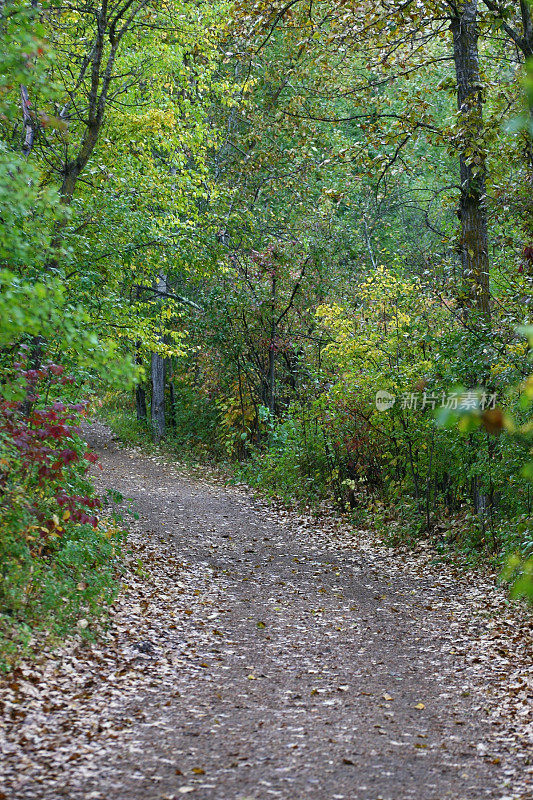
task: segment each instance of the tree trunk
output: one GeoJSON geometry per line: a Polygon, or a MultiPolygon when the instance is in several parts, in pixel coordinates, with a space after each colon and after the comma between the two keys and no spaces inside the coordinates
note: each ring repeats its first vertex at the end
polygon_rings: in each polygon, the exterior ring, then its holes
{"type": "Polygon", "coordinates": [[[530,5],[527,0],[520,0],[521,14],[523,27],[522,48],[521,48],[525,58],[528,59],[533,57],[533,18],[530,5]]]}
{"type": "Polygon", "coordinates": [[[146,423],[147,419],[147,414],[146,393],[144,385],[138,384],[135,389],[136,403],[136,407],[137,421],[142,423],[146,423]]]}
{"type": "Polygon", "coordinates": [[[169,395],[169,400],[168,419],[170,427],[175,431],[176,429],[176,390],[174,382],[174,374],[172,357],[166,359],[166,367],[168,379],[169,395]]]}
{"type": "MultiPolygon", "coordinates": [[[[152,397],[151,408],[151,419],[153,434],[155,441],[159,441],[165,436],[165,360],[163,356],[157,353],[152,353],[151,364],[152,397]]],[[[160,275],[157,286],[158,293],[166,293],[166,275],[160,275]]]]}
{"type": "Polygon", "coordinates": [[[152,395],[151,412],[151,418],[154,440],[159,441],[164,437],[165,431],[165,360],[159,353],[153,353],[151,360],[152,395]]]}
{"type": "Polygon", "coordinates": [[[276,318],[276,287],[277,283],[276,274],[274,271],[272,279],[271,300],[271,308],[272,316],[268,363],[267,384],[267,404],[270,411],[273,415],[275,412],[276,399],[275,396],[275,377],[276,355],[276,337],[277,333],[276,318]]]}
{"type": "Polygon", "coordinates": [[[484,0],[484,4],[495,16],[500,22],[501,26],[512,42],[522,53],[526,60],[533,57],[533,17],[531,7],[531,0],[519,0],[520,11],[521,29],[520,31],[520,23],[513,24],[512,17],[509,13],[510,9],[497,0],[484,0]]]}
{"type": "Polygon", "coordinates": [[[30,114],[30,102],[27,89],[25,86],[21,85],[20,89],[24,131],[24,141],[22,149],[26,158],[28,158],[33,147],[35,136],[35,127],[30,114]]]}
{"type": "Polygon", "coordinates": [[[267,379],[267,404],[270,411],[273,415],[275,412],[275,363],[276,355],[275,351],[276,329],[275,322],[272,322],[271,337],[269,348],[268,368],[267,379]]]}
{"type": "MultiPolygon", "coordinates": [[[[526,60],[527,80],[528,89],[527,94],[530,127],[530,131],[533,130],[533,18],[530,6],[527,0],[521,0],[521,11],[523,26],[522,51],[526,60]]],[[[529,140],[527,150],[531,168],[533,172],[533,145],[531,139],[529,140]]]]}
{"type": "MultiPolygon", "coordinates": [[[[170,404],[169,413],[170,421],[169,419],[171,428],[175,431],[176,429],[176,395],[175,386],[171,377],[169,381],[170,404]]],[[[169,361],[169,367],[170,365],[170,359],[169,361]]]]}
{"type": "Polygon", "coordinates": [[[452,17],[451,26],[457,87],[460,132],[459,145],[461,191],[459,213],[461,225],[461,236],[459,246],[461,260],[464,302],[467,307],[475,307],[489,319],[490,315],[488,237],[486,202],[486,160],[482,141],[483,129],[483,116],[478,45],[479,30],[477,24],[478,0],[468,0],[459,4],[456,15],[452,17]]]}
{"type": "MultiPolygon", "coordinates": [[[[144,383],[138,383],[135,388],[136,410],[137,421],[139,422],[146,423],[147,419],[147,414],[146,393],[144,383]]],[[[135,363],[138,365],[142,365],[141,347],[141,343],[137,341],[135,352],[135,363]]]]}

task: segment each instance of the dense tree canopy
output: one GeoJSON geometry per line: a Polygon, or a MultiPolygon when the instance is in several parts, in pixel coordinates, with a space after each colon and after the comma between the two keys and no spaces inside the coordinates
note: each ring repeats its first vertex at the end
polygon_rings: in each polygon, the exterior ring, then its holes
{"type": "MultiPolygon", "coordinates": [[[[0,6],[0,396],[0,445],[7,454],[0,465],[0,483],[17,496],[33,475],[37,494],[46,473],[33,473],[17,435],[52,421],[38,415],[50,403],[111,396],[159,439],[179,442],[202,457],[217,455],[267,491],[306,502],[329,500],[396,538],[433,535],[441,547],[456,546],[490,558],[516,553],[512,568],[523,572],[516,592],[530,592],[532,529],[531,321],[533,302],[533,79],[533,11],[526,0],[404,2],[328,0],[209,2],[129,0],[48,1],[6,0],[0,6]],[[61,368],[72,378],[35,390],[61,368]]],[[[18,529],[32,553],[35,518],[47,539],[59,512],[51,500],[45,513],[38,503],[25,507],[18,529]]],[[[10,513],[2,506],[3,524],[12,525],[10,513]]]]}

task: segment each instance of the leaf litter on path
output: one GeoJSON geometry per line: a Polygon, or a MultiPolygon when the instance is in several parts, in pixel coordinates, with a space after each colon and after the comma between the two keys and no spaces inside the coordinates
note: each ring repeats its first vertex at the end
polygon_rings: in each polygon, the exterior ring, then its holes
{"type": "Polygon", "coordinates": [[[0,685],[2,793],[11,800],[98,800],[160,800],[196,793],[203,800],[279,797],[285,800],[378,800],[440,800],[444,798],[532,798],[532,709],[531,618],[526,609],[511,605],[492,579],[434,564],[432,550],[423,546],[415,552],[393,550],[331,515],[314,516],[263,502],[244,487],[226,488],[215,479],[199,480],[157,458],[118,448],[99,424],[90,433],[106,468],[98,480],[104,489],[110,484],[135,501],[141,519],[132,522],[126,570],[109,629],[93,644],[78,636],[57,651],[44,650],[38,662],[22,662],[0,685]]]}

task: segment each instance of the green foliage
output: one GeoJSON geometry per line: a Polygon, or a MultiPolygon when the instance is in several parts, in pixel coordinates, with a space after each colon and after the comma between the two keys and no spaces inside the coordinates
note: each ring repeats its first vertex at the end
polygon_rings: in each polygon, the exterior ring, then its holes
{"type": "MultiPolygon", "coordinates": [[[[96,530],[90,525],[74,525],[67,528],[65,534],[53,549],[45,554],[34,554],[27,543],[16,537],[12,530],[2,528],[0,536],[0,552],[2,565],[0,577],[0,671],[7,669],[20,657],[21,652],[49,636],[56,640],[78,632],[85,636],[96,634],[98,618],[105,617],[107,610],[117,591],[117,566],[120,554],[121,536],[117,533],[109,537],[100,529],[96,530]]],[[[10,520],[2,519],[2,526],[10,520]]]]}
{"type": "MultiPolygon", "coordinates": [[[[531,390],[526,344],[516,328],[530,323],[533,289],[532,171],[530,65],[508,58],[508,30],[527,35],[527,6],[505,3],[492,10],[478,4],[482,87],[457,114],[458,77],[449,57],[454,45],[449,27],[461,9],[444,2],[408,4],[277,2],[125,4],[114,10],[95,2],[34,10],[18,0],[7,0],[0,23],[0,392],[2,401],[24,401],[27,416],[32,409],[31,384],[15,367],[21,344],[37,373],[60,356],[74,382],[54,389],[62,401],[108,391],[116,406],[107,412],[116,429],[130,442],[143,443],[150,428],[142,404],[150,395],[150,368],[165,361],[164,393],[168,448],[200,458],[236,459],[239,475],[272,494],[304,503],[334,502],[363,522],[379,526],[391,542],[431,535],[443,551],[454,546],[476,557],[495,560],[512,551],[527,560],[531,541],[531,390]],[[484,315],[472,308],[480,279],[468,265],[488,248],[465,238],[467,192],[465,169],[487,186],[478,196],[476,215],[488,217],[490,276],[484,315]],[[137,381],[139,425],[125,420],[133,381],[137,381]],[[457,408],[463,395],[470,404],[497,398],[486,408],[457,408]],[[394,396],[392,407],[377,407],[378,392],[394,396]],[[504,134],[501,117],[517,120],[504,134]]],[[[77,555],[90,560],[90,529],[85,540],[63,553],[74,575],[77,555]]],[[[53,551],[31,556],[31,571],[50,567],[53,551]]],[[[61,558],[53,566],[62,586],[61,558]]],[[[24,513],[9,523],[15,532],[24,513]]]]}
{"type": "MultiPolygon", "coordinates": [[[[102,336],[98,337],[89,324],[90,317],[81,304],[75,304],[69,301],[64,288],[58,279],[48,280],[46,284],[24,280],[8,270],[1,270],[0,275],[0,315],[2,319],[2,327],[0,331],[0,348],[7,347],[14,342],[29,341],[37,337],[44,342],[49,353],[61,353],[63,363],[74,367],[78,382],[96,375],[104,382],[131,385],[137,373],[130,357],[120,352],[120,344],[111,338],[102,336]]],[[[12,361],[0,358],[1,393],[8,399],[20,399],[24,392],[24,381],[12,382],[12,361]]]]}
{"type": "Polygon", "coordinates": [[[38,171],[18,154],[8,149],[5,142],[0,141],[0,205],[2,209],[0,245],[0,263],[21,266],[32,262],[34,268],[43,263],[49,246],[58,200],[57,194],[52,189],[40,187],[40,176],[38,171]]]}
{"type": "Polygon", "coordinates": [[[99,501],[87,476],[89,464],[97,460],[80,437],[78,425],[82,405],[57,402],[47,406],[38,401],[42,384],[47,394],[73,382],[72,376],[65,377],[60,366],[51,364],[38,370],[25,370],[19,364],[19,377],[26,379],[26,403],[2,401],[0,407],[0,668],[7,668],[19,653],[19,646],[35,632],[40,631],[59,637],[77,630],[88,631],[89,622],[102,615],[116,590],[115,572],[118,562],[121,535],[112,519],[98,518],[99,501]],[[31,411],[26,408],[28,400],[35,405],[31,411]]]}
{"type": "Polygon", "coordinates": [[[533,496],[523,471],[530,447],[528,413],[524,394],[515,390],[522,375],[526,345],[520,338],[510,338],[506,346],[495,345],[496,319],[490,333],[481,326],[464,328],[461,320],[450,313],[455,305],[437,303],[422,281],[380,267],[361,282],[349,308],[333,303],[316,308],[323,345],[318,363],[312,360],[314,349],[305,350],[307,375],[300,389],[304,401],[294,398],[278,418],[259,406],[257,435],[247,460],[238,468],[238,475],[267,493],[304,503],[335,502],[359,521],[381,529],[385,538],[396,543],[431,535],[441,550],[460,550],[469,560],[487,559],[501,564],[508,552],[528,554],[533,538],[530,522],[533,496]],[[381,409],[376,402],[378,392],[387,391],[395,401],[391,408],[381,409]],[[439,422],[445,415],[452,424],[442,428],[439,422]],[[483,381],[491,390],[476,387],[483,381]]]}
{"type": "MultiPolygon", "coordinates": [[[[521,547],[510,558],[502,575],[503,579],[511,582],[511,592],[513,597],[526,597],[533,605],[533,533],[530,515],[523,523],[522,530],[528,533],[521,547]]],[[[529,413],[529,418],[520,428],[513,419],[505,420],[507,428],[513,437],[517,438],[529,447],[529,455],[533,456],[533,392],[533,374],[528,379],[523,386],[519,405],[529,413]]],[[[533,485],[533,458],[522,467],[522,476],[533,485]]],[[[529,345],[533,348],[533,326],[527,326],[520,331],[529,338],[529,345]]]]}
{"type": "MultiPolygon", "coordinates": [[[[249,458],[236,470],[238,476],[269,495],[279,497],[289,503],[295,500],[303,504],[316,504],[321,500],[330,496],[333,489],[338,483],[338,471],[334,466],[328,441],[324,437],[322,428],[316,424],[316,417],[306,408],[294,403],[283,419],[278,421],[272,420],[265,431],[266,439],[262,448],[253,450],[249,458]]],[[[264,409],[265,415],[268,420],[268,410],[264,409]]]]}

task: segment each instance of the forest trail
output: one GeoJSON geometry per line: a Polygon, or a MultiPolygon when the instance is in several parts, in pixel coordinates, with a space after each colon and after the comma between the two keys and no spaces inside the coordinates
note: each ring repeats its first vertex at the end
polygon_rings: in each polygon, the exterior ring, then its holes
{"type": "Polygon", "coordinates": [[[119,447],[102,424],[88,431],[104,469],[95,477],[99,489],[115,489],[131,500],[140,517],[133,526],[134,565],[116,609],[107,641],[68,649],[44,666],[40,685],[53,680],[45,708],[36,679],[25,673],[17,681],[35,687],[24,724],[14,725],[7,750],[8,776],[2,797],[38,800],[170,800],[189,795],[200,800],[446,800],[530,797],[523,726],[514,740],[505,717],[496,715],[498,679],[512,680],[513,662],[495,651],[502,646],[495,633],[493,653],[486,602],[464,581],[404,554],[404,565],[394,567],[386,549],[362,539],[359,546],[331,522],[320,528],[311,519],[270,507],[239,487],[232,489],[187,475],[161,459],[119,447]],[[23,736],[24,758],[19,758],[17,736],[23,736]]]}

